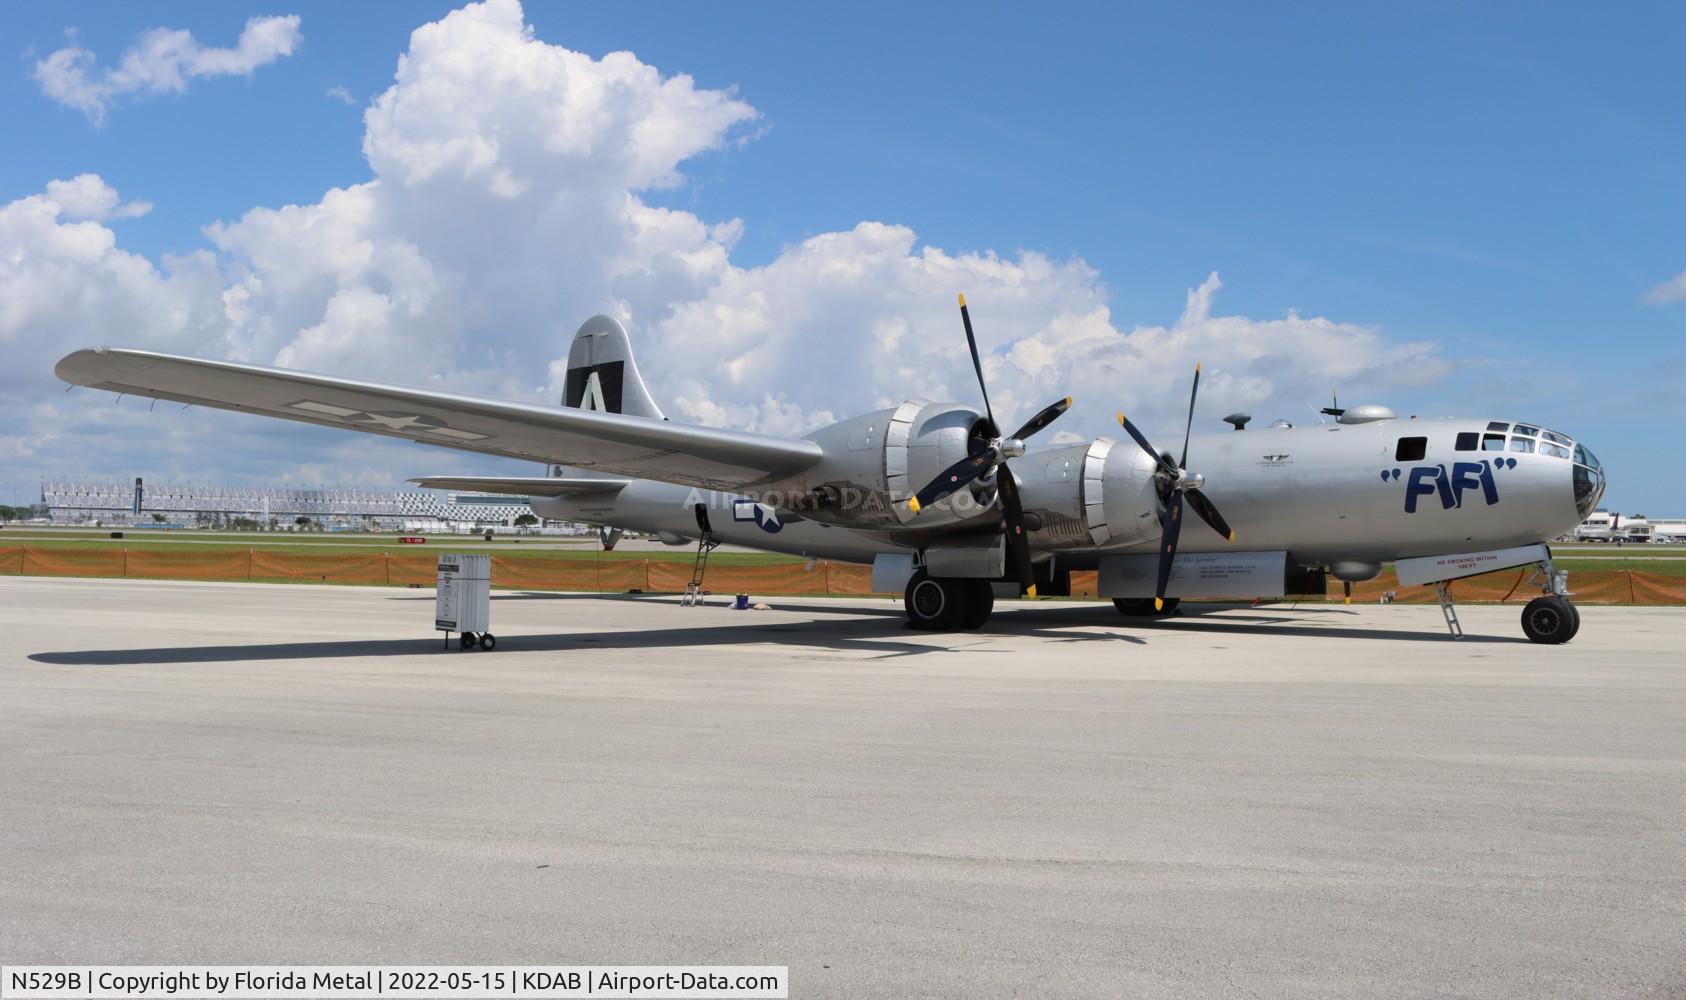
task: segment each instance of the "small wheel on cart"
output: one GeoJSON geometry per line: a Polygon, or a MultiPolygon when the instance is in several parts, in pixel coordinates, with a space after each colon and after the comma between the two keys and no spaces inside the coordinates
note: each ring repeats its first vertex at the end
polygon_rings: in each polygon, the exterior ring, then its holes
{"type": "Polygon", "coordinates": [[[491,633],[482,633],[479,638],[479,645],[482,650],[486,651],[490,651],[494,649],[496,645],[496,639],[491,633]]]}
{"type": "Polygon", "coordinates": [[[472,649],[477,639],[475,633],[464,631],[460,637],[460,650],[467,650],[472,649]]]}

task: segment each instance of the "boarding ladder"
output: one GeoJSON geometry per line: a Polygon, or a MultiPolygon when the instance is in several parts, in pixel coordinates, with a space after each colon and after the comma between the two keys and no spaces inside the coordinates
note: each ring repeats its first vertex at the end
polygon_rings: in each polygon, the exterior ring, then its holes
{"type": "Polygon", "coordinates": [[[698,548],[694,559],[692,576],[685,589],[681,602],[681,606],[698,606],[704,603],[703,584],[709,555],[720,543],[716,540],[709,523],[706,506],[700,503],[695,505],[694,512],[699,530],[698,548]]]}
{"type": "Polygon", "coordinates": [[[1450,589],[1450,581],[1442,580],[1435,584],[1436,594],[1450,633],[1454,640],[1463,638],[1464,634],[1457,616],[1450,589]]]}
{"type": "Polygon", "coordinates": [[[694,560],[692,577],[686,586],[681,602],[682,606],[696,606],[704,603],[703,584],[710,552],[720,544],[711,534],[706,532],[699,538],[697,552],[694,560]]]}

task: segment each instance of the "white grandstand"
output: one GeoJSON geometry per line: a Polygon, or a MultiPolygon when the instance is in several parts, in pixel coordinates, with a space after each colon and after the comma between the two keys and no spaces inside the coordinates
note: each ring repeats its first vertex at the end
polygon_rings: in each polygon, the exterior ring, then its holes
{"type": "Polygon", "coordinates": [[[122,482],[42,482],[42,499],[55,523],[117,525],[167,523],[182,526],[231,526],[236,519],[251,521],[263,528],[290,529],[301,516],[328,530],[376,529],[440,532],[512,528],[517,517],[532,513],[525,503],[508,496],[427,491],[379,491],[351,488],[298,489],[281,487],[227,487],[147,482],[140,492],[140,510],[136,513],[136,485],[122,482]]]}

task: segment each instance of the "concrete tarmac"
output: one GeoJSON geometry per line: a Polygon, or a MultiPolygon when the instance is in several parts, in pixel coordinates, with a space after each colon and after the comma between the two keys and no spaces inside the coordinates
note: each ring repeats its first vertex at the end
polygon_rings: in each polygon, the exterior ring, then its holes
{"type": "Polygon", "coordinates": [[[1686,975],[1686,609],[1586,608],[1574,643],[1544,648],[1522,640],[1516,608],[1463,607],[1468,639],[1450,642],[1435,606],[1311,606],[1201,611],[1159,623],[1124,620],[1107,605],[1004,602],[985,631],[943,636],[904,630],[898,601],[775,599],[773,612],[681,608],[671,599],[499,592],[492,605],[496,652],[441,652],[429,590],[0,577],[0,962],[21,963],[789,964],[793,997],[1682,997],[1686,975]]]}

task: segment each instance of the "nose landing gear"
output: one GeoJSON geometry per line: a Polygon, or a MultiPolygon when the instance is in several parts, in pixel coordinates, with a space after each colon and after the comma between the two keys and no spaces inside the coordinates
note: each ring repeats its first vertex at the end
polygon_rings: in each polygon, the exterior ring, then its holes
{"type": "Polygon", "coordinates": [[[1544,644],[1561,644],[1569,641],[1577,634],[1581,621],[1579,612],[1569,599],[1570,593],[1567,587],[1567,572],[1555,570],[1548,555],[1538,563],[1528,586],[1539,585],[1544,595],[1531,600],[1523,609],[1521,619],[1523,631],[1531,641],[1544,644]]]}
{"type": "Polygon", "coordinates": [[[1524,608],[1521,618],[1523,630],[1531,641],[1547,644],[1559,644],[1569,641],[1577,633],[1580,623],[1579,611],[1565,597],[1549,594],[1531,600],[1524,608]]]}
{"type": "MultiPolygon", "coordinates": [[[[1540,555],[1532,575],[1525,583],[1518,584],[1518,589],[1531,589],[1538,587],[1543,595],[1528,602],[1521,613],[1521,623],[1524,634],[1533,642],[1544,644],[1562,644],[1574,638],[1580,626],[1580,614],[1571,601],[1566,572],[1555,570],[1547,547],[1542,544],[1532,548],[1540,555]]],[[[1432,581],[1452,639],[1462,639],[1463,631],[1453,604],[1450,587],[1451,579],[1432,581]]],[[[1511,568],[1528,563],[1510,562],[1511,568]]]]}

